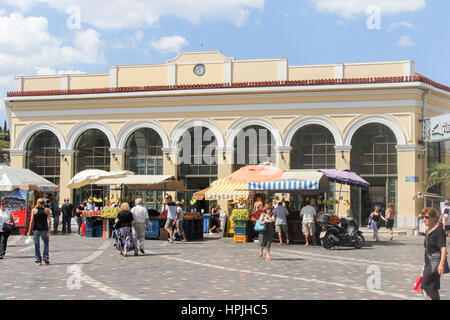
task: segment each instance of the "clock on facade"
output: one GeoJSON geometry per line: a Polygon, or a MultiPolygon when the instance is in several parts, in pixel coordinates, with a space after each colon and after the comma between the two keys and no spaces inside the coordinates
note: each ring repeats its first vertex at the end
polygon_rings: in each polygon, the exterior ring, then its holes
{"type": "Polygon", "coordinates": [[[201,76],[203,76],[205,74],[206,70],[205,66],[202,64],[197,64],[194,68],[194,74],[195,74],[200,77],[201,76]]]}

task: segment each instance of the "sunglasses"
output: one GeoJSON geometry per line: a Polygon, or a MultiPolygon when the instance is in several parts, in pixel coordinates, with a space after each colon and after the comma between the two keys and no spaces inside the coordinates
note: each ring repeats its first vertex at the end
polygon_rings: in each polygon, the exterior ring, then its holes
{"type": "Polygon", "coordinates": [[[427,220],[431,218],[430,216],[423,216],[422,219],[427,219],[427,220]]]}

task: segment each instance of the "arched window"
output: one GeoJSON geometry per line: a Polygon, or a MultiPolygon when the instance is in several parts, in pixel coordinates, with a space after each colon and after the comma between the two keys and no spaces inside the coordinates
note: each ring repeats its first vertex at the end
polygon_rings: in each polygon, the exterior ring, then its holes
{"type": "Polygon", "coordinates": [[[110,171],[110,144],[106,135],[101,131],[97,129],[89,129],[80,135],[75,145],[75,155],[74,174],[87,169],[99,169],[107,171],[110,171]]]}
{"type": "Polygon", "coordinates": [[[55,184],[59,186],[60,172],[60,144],[58,138],[51,132],[47,130],[43,130],[34,134],[29,141],[27,146],[26,161],[26,168],[36,173],[55,184]]]}
{"type": "Polygon", "coordinates": [[[274,137],[267,128],[256,125],[254,126],[250,126],[242,130],[237,136],[234,142],[234,166],[233,170],[235,171],[247,165],[257,165],[264,162],[270,162],[274,164],[276,163],[276,154],[275,147],[276,143],[274,137]]]}
{"type": "Polygon", "coordinates": [[[163,145],[161,137],[159,135],[154,129],[144,128],[138,130],[131,134],[126,144],[125,163],[125,169],[133,172],[139,175],[163,175],[163,158],[162,149],[163,145]]]}
{"type": "Polygon", "coordinates": [[[395,136],[391,129],[384,125],[375,123],[373,124],[368,124],[358,129],[355,133],[352,139],[351,161],[351,170],[356,172],[361,175],[397,175],[397,141],[395,136]]]}
{"type": "Polygon", "coordinates": [[[328,129],[320,125],[308,125],[298,130],[293,137],[291,144],[292,149],[290,155],[290,165],[291,169],[334,169],[336,165],[335,156],[335,144],[334,137],[328,129]]]}

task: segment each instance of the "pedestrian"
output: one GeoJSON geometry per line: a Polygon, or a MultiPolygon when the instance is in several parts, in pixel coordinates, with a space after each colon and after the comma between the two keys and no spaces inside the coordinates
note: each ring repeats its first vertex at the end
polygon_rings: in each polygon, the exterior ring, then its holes
{"type": "Polygon", "coordinates": [[[61,208],[62,214],[62,233],[65,234],[66,232],[71,233],[71,222],[73,214],[73,206],[69,198],[65,198],[61,208]]]}
{"type": "Polygon", "coordinates": [[[277,208],[278,204],[278,202],[275,198],[272,202],[272,209],[275,210],[273,209],[277,208]]]}
{"type": "Polygon", "coordinates": [[[426,208],[426,209],[422,217],[424,223],[427,227],[424,244],[425,248],[425,262],[421,287],[427,296],[432,300],[440,300],[440,296],[439,292],[440,288],[440,277],[445,273],[449,272],[447,257],[446,240],[446,236],[444,231],[438,224],[439,214],[435,208],[426,208]]]}
{"type": "Polygon", "coordinates": [[[53,199],[55,200],[51,201],[50,207],[52,216],[53,216],[53,233],[56,234],[58,233],[58,228],[60,221],[60,217],[61,213],[60,208],[58,203],[58,199],[53,199]]]}
{"type": "Polygon", "coordinates": [[[300,214],[302,218],[302,231],[305,236],[306,246],[310,245],[310,238],[311,236],[313,240],[313,244],[316,245],[315,230],[315,218],[317,214],[314,206],[316,201],[312,200],[311,200],[308,205],[302,208],[300,214]]]}
{"type": "Polygon", "coordinates": [[[151,230],[150,229],[150,223],[149,219],[148,210],[142,206],[143,200],[142,198],[136,198],[135,201],[136,206],[130,210],[132,214],[134,222],[133,235],[133,239],[135,240],[134,247],[135,255],[138,255],[138,250],[144,254],[145,252],[144,248],[145,238],[145,224],[147,224],[147,231],[151,230]]]}
{"type": "Polygon", "coordinates": [[[388,208],[385,213],[386,228],[390,236],[390,241],[394,240],[393,239],[393,229],[395,216],[395,212],[394,207],[392,203],[388,203],[388,208]]]}
{"type": "Polygon", "coordinates": [[[267,249],[266,260],[271,261],[272,260],[270,254],[273,237],[273,224],[276,220],[271,209],[270,205],[265,207],[263,212],[260,216],[259,220],[259,224],[265,225],[265,231],[260,231],[258,236],[260,249],[259,257],[262,258],[265,247],[267,249]]]}
{"type": "Polygon", "coordinates": [[[176,231],[178,234],[178,235],[183,237],[183,238],[182,242],[186,242],[188,241],[184,231],[183,224],[183,220],[184,212],[182,208],[182,203],[178,201],[177,203],[176,201],[177,206],[176,217],[175,219],[176,231]]]}
{"type": "Polygon", "coordinates": [[[379,241],[378,229],[380,228],[381,220],[387,221],[382,215],[380,212],[380,207],[375,205],[374,210],[370,215],[371,220],[371,226],[373,230],[373,240],[379,242],[380,240],[379,241]]]}
{"type": "Polygon", "coordinates": [[[49,242],[51,226],[52,223],[51,218],[51,210],[45,207],[45,201],[43,198],[39,198],[34,209],[32,210],[31,215],[31,219],[30,228],[28,234],[29,237],[33,232],[35,247],[35,261],[36,265],[41,265],[42,259],[47,265],[50,264],[49,255],[49,242]],[[41,255],[40,248],[40,240],[42,239],[44,244],[43,259],[41,255]]]}
{"type": "Polygon", "coordinates": [[[281,205],[278,204],[276,200],[274,200],[273,202],[274,210],[273,208],[274,215],[276,219],[275,224],[275,231],[278,232],[280,245],[284,244],[283,243],[283,239],[282,234],[284,233],[286,237],[286,242],[288,246],[290,242],[289,238],[287,217],[289,214],[289,212],[285,206],[281,205]]]}
{"type": "Polygon", "coordinates": [[[256,212],[264,209],[263,202],[262,204],[262,200],[259,196],[254,204],[253,213],[257,213],[256,212]]]}
{"type": "Polygon", "coordinates": [[[211,226],[209,230],[209,235],[213,235],[213,230],[214,232],[217,228],[218,233],[220,229],[220,216],[219,205],[218,207],[217,203],[214,203],[211,208],[210,210],[211,216],[210,220],[211,222],[210,224],[211,226]]]}
{"type": "Polygon", "coordinates": [[[245,200],[241,199],[237,205],[237,209],[245,209],[246,207],[246,205],[245,200]]]}
{"type": "Polygon", "coordinates": [[[78,227],[77,231],[78,235],[82,236],[82,229],[81,231],[82,223],[82,216],[81,216],[85,210],[87,204],[86,202],[82,202],[78,208],[77,208],[75,213],[75,217],[78,227]]]}
{"type": "Polygon", "coordinates": [[[446,220],[445,222],[444,220],[445,218],[445,214],[449,212],[450,210],[449,201],[447,200],[445,200],[444,205],[442,208],[441,213],[439,219],[439,224],[445,229],[446,220]]]}
{"type": "Polygon", "coordinates": [[[163,201],[163,206],[162,210],[164,211],[166,206],[167,206],[167,218],[165,226],[165,230],[168,232],[169,238],[168,236],[168,240],[171,244],[174,241],[173,236],[173,227],[175,226],[176,212],[177,207],[176,203],[172,200],[172,196],[170,195],[166,195],[164,203],[163,201]]]}
{"type": "Polygon", "coordinates": [[[93,197],[90,197],[87,202],[85,210],[88,211],[94,211],[95,207],[95,205],[93,197]]]}
{"type": "Polygon", "coordinates": [[[7,246],[7,242],[10,234],[6,229],[5,224],[9,224],[7,223],[13,224],[14,222],[13,218],[6,208],[6,202],[3,198],[1,201],[0,199],[0,259],[3,259],[6,253],[7,246]]]}
{"type": "Polygon", "coordinates": [[[446,208],[445,213],[444,211],[443,222],[443,227],[447,234],[447,236],[450,236],[450,208],[446,208]]]}
{"type": "MultiPolygon", "coordinates": [[[[121,210],[118,214],[118,216],[115,220],[115,228],[117,232],[115,242],[115,246],[118,251],[120,251],[120,254],[127,257],[127,252],[133,250],[135,241],[134,242],[132,231],[132,225],[134,224],[134,220],[133,215],[130,211],[129,203],[125,202],[120,205],[121,210]]],[[[134,255],[137,255],[136,250],[134,255]]]]}

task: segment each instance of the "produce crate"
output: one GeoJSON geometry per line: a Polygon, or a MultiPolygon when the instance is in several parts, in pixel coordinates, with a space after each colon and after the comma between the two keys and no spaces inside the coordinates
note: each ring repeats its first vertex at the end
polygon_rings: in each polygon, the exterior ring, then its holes
{"type": "Polygon", "coordinates": [[[244,220],[235,220],[233,225],[235,229],[236,227],[240,228],[247,228],[248,224],[248,221],[244,220]]]}
{"type": "Polygon", "coordinates": [[[248,230],[247,228],[235,227],[234,228],[234,235],[248,235],[248,230]]]}
{"type": "Polygon", "coordinates": [[[248,242],[248,238],[247,235],[234,235],[233,238],[233,242],[236,243],[246,243],[248,242]]]}

